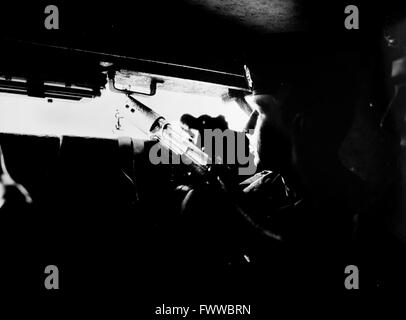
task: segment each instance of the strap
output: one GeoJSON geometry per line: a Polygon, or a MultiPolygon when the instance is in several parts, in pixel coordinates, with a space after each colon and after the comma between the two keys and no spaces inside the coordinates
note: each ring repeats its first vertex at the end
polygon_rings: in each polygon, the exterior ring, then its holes
{"type": "Polygon", "coordinates": [[[133,139],[130,137],[118,137],[119,152],[119,163],[121,174],[131,183],[132,189],[130,193],[133,200],[132,202],[138,202],[140,197],[139,190],[137,184],[137,173],[135,157],[140,154],[144,151],[144,140],[133,139]]]}
{"type": "Polygon", "coordinates": [[[119,161],[120,173],[129,183],[131,188],[129,193],[131,198],[131,203],[133,204],[139,200],[136,183],[135,172],[134,156],[132,139],[129,137],[118,137],[119,155],[119,161]]]}

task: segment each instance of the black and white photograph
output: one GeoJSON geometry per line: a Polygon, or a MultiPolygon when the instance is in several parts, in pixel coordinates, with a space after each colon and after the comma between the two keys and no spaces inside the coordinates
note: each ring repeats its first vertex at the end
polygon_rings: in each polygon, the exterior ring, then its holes
{"type": "Polygon", "coordinates": [[[322,316],[327,319],[337,313],[352,314],[352,310],[375,313],[380,304],[372,300],[389,294],[405,298],[406,286],[406,2],[400,1],[333,0],[205,0],[41,1],[3,1],[0,5],[0,319],[38,317],[86,319],[206,320],[294,318],[294,313],[316,316],[329,303],[340,305],[322,316]]]}

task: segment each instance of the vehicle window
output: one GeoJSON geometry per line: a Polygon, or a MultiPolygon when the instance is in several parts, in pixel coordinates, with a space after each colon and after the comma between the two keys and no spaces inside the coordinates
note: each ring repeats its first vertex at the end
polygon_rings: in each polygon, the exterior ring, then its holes
{"type": "MultiPolygon", "coordinates": [[[[6,133],[41,135],[65,135],[110,138],[114,139],[120,136],[127,135],[137,138],[145,138],[145,135],[125,119],[125,113],[120,113],[120,109],[124,104],[127,97],[123,94],[104,89],[100,97],[90,99],[85,98],[80,101],[73,101],[54,99],[38,98],[4,93],[0,94],[0,131],[6,133]],[[117,130],[118,119],[120,119],[120,130],[117,130]]],[[[221,97],[217,97],[158,90],[154,97],[137,95],[137,99],[165,117],[169,121],[176,125],[183,114],[188,113],[196,117],[205,114],[212,116],[224,115],[231,129],[241,131],[248,117],[233,101],[224,102],[221,97]]]]}

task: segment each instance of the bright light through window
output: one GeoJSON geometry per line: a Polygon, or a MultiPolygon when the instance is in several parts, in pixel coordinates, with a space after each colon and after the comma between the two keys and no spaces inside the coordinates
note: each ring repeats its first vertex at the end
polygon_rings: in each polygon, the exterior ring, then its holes
{"type": "MultiPolygon", "coordinates": [[[[74,101],[56,100],[49,102],[45,99],[9,94],[0,94],[0,131],[6,133],[41,135],[65,135],[110,138],[115,138],[119,136],[131,136],[135,138],[145,138],[144,134],[124,119],[121,119],[122,129],[118,131],[115,127],[117,123],[117,117],[125,117],[125,113],[116,113],[125,104],[126,96],[106,89],[102,93],[101,97],[90,99],[84,99],[78,102],[74,101]]],[[[179,93],[161,90],[151,97],[143,96],[135,97],[140,101],[162,115],[171,122],[176,123],[185,112],[195,116],[206,114],[212,116],[224,115],[232,130],[242,130],[248,117],[234,102],[224,103],[221,98],[179,93]]]]}

